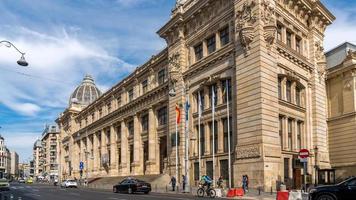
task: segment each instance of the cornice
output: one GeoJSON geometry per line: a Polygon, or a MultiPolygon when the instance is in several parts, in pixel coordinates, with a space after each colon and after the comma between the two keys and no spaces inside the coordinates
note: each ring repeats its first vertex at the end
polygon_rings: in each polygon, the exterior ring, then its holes
{"type": "Polygon", "coordinates": [[[311,63],[307,61],[307,58],[301,55],[293,49],[290,48],[282,42],[277,40],[276,42],[277,46],[277,50],[281,56],[294,63],[310,71],[313,71],[314,69],[314,65],[311,63]]]}

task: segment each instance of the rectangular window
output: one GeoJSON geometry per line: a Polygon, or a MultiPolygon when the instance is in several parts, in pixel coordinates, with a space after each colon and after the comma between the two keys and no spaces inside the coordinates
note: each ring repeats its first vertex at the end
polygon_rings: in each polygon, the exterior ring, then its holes
{"type": "Polygon", "coordinates": [[[212,180],[213,178],[213,161],[206,161],[206,175],[209,176],[212,180]]]}
{"type": "Polygon", "coordinates": [[[298,37],[296,37],[296,50],[298,53],[302,53],[301,52],[302,47],[301,49],[302,39],[298,37]]]}
{"type": "Polygon", "coordinates": [[[279,130],[280,144],[283,150],[283,116],[279,116],[279,130]]]}
{"type": "Polygon", "coordinates": [[[117,106],[120,107],[122,102],[121,99],[121,94],[119,94],[119,96],[117,98],[117,106]]]}
{"type": "Polygon", "coordinates": [[[288,119],[288,149],[291,150],[292,146],[292,121],[293,123],[292,119],[288,119]]]}
{"type": "Polygon", "coordinates": [[[111,142],[110,137],[111,134],[109,129],[106,133],[106,143],[108,146],[111,142]]]}
{"type": "Polygon", "coordinates": [[[199,168],[199,164],[200,163],[196,162],[194,164],[194,181],[199,181],[200,180],[199,173],[200,169],[199,168]]]}
{"type": "Polygon", "coordinates": [[[143,80],[141,84],[142,88],[142,94],[145,94],[148,90],[148,82],[149,81],[145,80],[144,81],[143,80]]]}
{"type": "Polygon", "coordinates": [[[297,145],[299,151],[301,148],[301,142],[302,128],[302,122],[298,121],[297,126],[297,145]]]}
{"type": "MultiPolygon", "coordinates": [[[[227,118],[223,118],[225,119],[222,119],[223,123],[223,132],[224,138],[223,145],[223,149],[225,153],[228,153],[228,123],[227,118]]],[[[230,128],[229,132],[230,130],[230,151],[233,151],[232,138],[232,119],[230,116],[229,120],[230,118],[229,124],[230,128]]]]}
{"type": "Polygon", "coordinates": [[[132,120],[130,121],[129,121],[127,126],[128,130],[129,136],[133,136],[134,134],[134,121],[132,120]]]}
{"type": "Polygon", "coordinates": [[[284,182],[287,183],[289,182],[289,158],[284,158],[284,182]]]}
{"type": "Polygon", "coordinates": [[[111,111],[111,107],[112,109],[110,101],[107,105],[107,110],[109,114],[111,111]]]}
{"type": "Polygon", "coordinates": [[[128,92],[128,102],[131,102],[132,101],[134,97],[134,92],[132,87],[128,92]]]}
{"type": "Polygon", "coordinates": [[[279,99],[282,99],[282,78],[278,78],[278,95],[279,99]]]}
{"type": "Polygon", "coordinates": [[[232,93],[231,80],[229,79],[227,80],[225,80],[221,81],[222,89],[222,97],[223,103],[227,103],[227,96],[229,100],[230,103],[232,99],[232,93]],[[226,84],[229,87],[227,88],[226,89],[226,84]]]}
{"type": "Polygon", "coordinates": [[[214,34],[213,36],[209,37],[211,38],[208,38],[206,42],[207,42],[207,44],[208,54],[209,54],[213,53],[216,49],[216,38],[214,34]]]}
{"type": "Polygon", "coordinates": [[[166,125],[167,123],[167,107],[162,107],[164,108],[160,108],[157,112],[158,120],[158,124],[159,126],[166,125]]]}
{"type": "Polygon", "coordinates": [[[212,107],[213,97],[213,93],[212,93],[214,90],[214,98],[215,96],[214,100],[214,104],[216,107],[218,98],[217,95],[217,86],[215,83],[213,86],[212,84],[209,88],[209,97],[210,103],[209,101],[209,106],[212,107]]]}
{"type": "Polygon", "coordinates": [[[141,121],[142,131],[148,131],[148,115],[147,114],[143,116],[142,115],[141,121]]]}
{"type": "MultiPolygon", "coordinates": [[[[205,151],[205,129],[203,124],[201,124],[200,127],[200,132],[201,130],[200,137],[200,141],[201,155],[204,155],[205,151]]],[[[199,135],[199,132],[198,133],[199,135]]]]}
{"type": "Polygon", "coordinates": [[[178,133],[178,137],[176,137],[176,133],[175,132],[171,134],[171,145],[172,147],[176,147],[177,144],[179,147],[180,142],[179,131],[178,133]]]}
{"type": "Polygon", "coordinates": [[[277,24],[277,40],[282,41],[282,26],[283,25],[277,24]]]}
{"type": "Polygon", "coordinates": [[[228,182],[229,178],[229,172],[228,168],[229,170],[228,160],[220,160],[220,176],[222,176],[223,180],[226,180],[228,184],[229,180],[228,182]]]}
{"type": "Polygon", "coordinates": [[[286,93],[287,101],[290,102],[291,102],[291,81],[288,80],[286,83],[286,93]]]}
{"type": "Polygon", "coordinates": [[[194,47],[195,57],[195,61],[198,61],[203,58],[203,45],[204,44],[200,43],[194,47]]]}
{"type": "Polygon", "coordinates": [[[292,48],[292,33],[289,31],[287,31],[286,34],[286,43],[288,47],[292,48]]]}
{"type": "Polygon", "coordinates": [[[296,87],[296,103],[299,107],[301,105],[300,96],[301,95],[300,92],[300,88],[298,87],[296,87]]]}
{"type": "Polygon", "coordinates": [[[230,42],[229,28],[228,26],[226,27],[220,31],[220,40],[221,46],[224,46],[230,42]]]}
{"type": "Polygon", "coordinates": [[[212,155],[214,149],[215,155],[217,153],[218,147],[218,126],[217,121],[214,121],[214,135],[213,132],[212,122],[209,123],[210,133],[210,152],[212,155]],[[213,145],[213,137],[214,139],[214,146],[213,145]],[[214,148],[213,150],[213,146],[214,148]]]}
{"type": "Polygon", "coordinates": [[[159,71],[158,74],[158,84],[161,85],[165,83],[166,79],[166,71],[167,70],[163,69],[159,71]]]}

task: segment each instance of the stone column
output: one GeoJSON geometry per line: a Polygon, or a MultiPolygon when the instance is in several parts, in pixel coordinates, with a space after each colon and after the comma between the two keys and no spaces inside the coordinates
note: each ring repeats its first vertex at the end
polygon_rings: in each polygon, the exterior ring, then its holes
{"type": "Polygon", "coordinates": [[[129,153],[128,144],[128,132],[125,121],[122,121],[121,124],[121,161],[121,167],[120,165],[121,172],[120,176],[128,175],[129,171],[129,164],[130,164],[128,160],[129,153]]]}
{"type": "Polygon", "coordinates": [[[221,48],[220,36],[220,32],[219,31],[215,34],[216,44],[216,48],[217,50],[221,48]]]}
{"type": "Polygon", "coordinates": [[[100,162],[99,153],[100,149],[99,148],[98,137],[98,133],[94,133],[93,136],[93,146],[94,158],[93,162],[94,162],[93,164],[94,168],[94,172],[97,173],[100,166],[100,162]]]}
{"type": "Polygon", "coordinates": [[[291,85],[291,103],[296,104],[296,83],[294,80],[291,85]]]}
{"type": "Polygon", "coordinates": [[[218,148],[217,153],[224,153],[224,136],[223,121],[224,120],[220,119],[217,121],[218,129],[218,133],[215,134],[218,134],[218,148]]]}
{"type": "Polygon", "coordinates": [[[114,125],[111,125],[110,128],[110,174],[113,175],[117,175],[118,171],[116,170],[118,169],[117,166],[118,161],[117,156],[117,146],[116,137],[117,133],[116,129],[114,125]]]}
{"type": "Polygon", "coordinates": [[[159,174],[159,162],[157,158],[158,156],[159,158],[159,154],[156,154],[158,148],[159,148],[158,144],[157,135],[157,131],[156,126],[157,122],[154,110],[152,107],[149,110],[148,117],[149,123],[148,142],[148,155],[147,170],[147,174],[159,174]]]}
{"type": "Polygon", "coordinates": [[[93,171],[92,161],[91,157],[92,157],[94,156],[90,154],[91,152],[92,147],[93,149],[93,145],[92,145],[90,140],[90,136],[89,134],[86,138],[86,140],[87,146],[86,151],[90,153],[86,153],[86,158],[85,156],[86,161],[85,159],[86,164],[85,168],[88,172],[88,175],[92,169],[93,171]]]}
{"type": "MultiPolygon", "coordinates": [[[[101,130],[101,162],[103,163],[104,154],[105,156],[107,153],[106,137],[106,135],[105,128],[101,130]]],[[[101,166],[101,170],[103,170],[106,166],[102,164],[101,166]]]]}
{"type": "Polygon", "coordinates": [[[141,152],[142,146],[142,142],[140,126],[138,116],[138,114],[135,114],[133,118],[134,118],[134,157],[133,155],[134,159],[132,164],[133,166],[133,171],[134,175],[141,175],[143,174],[142,169],[141,160],[143,159],[141,155],[142,151],[141,152]]]}
{"type": "Polygon", "coordinates": [[[218,81],[217,84],[217,105],[221,105],[223,101],[221,100],[223,99],[222,95],[223,91],[222,90],[222,86],[221,81],[218,81]]]}

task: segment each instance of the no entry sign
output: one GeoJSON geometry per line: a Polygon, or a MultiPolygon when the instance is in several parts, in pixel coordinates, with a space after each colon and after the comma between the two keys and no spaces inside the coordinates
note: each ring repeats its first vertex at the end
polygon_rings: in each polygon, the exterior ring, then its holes
{"type": "Polygon", "coordinates": [[[308,158],[310,154],[308,150],[306,149],[301,149],[299,152],[299,157],[303,159],[304,159],[308,158]]]}

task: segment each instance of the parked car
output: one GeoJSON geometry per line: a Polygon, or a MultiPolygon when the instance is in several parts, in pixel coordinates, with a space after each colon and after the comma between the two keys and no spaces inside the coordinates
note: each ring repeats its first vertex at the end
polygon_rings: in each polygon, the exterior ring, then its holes
{"type": "Polygon", "coordinates": [[[21,178],[17,180],[19,181],[17,182],[21,183],[25,183],[25,179],[21,178]]]}
{"type": "Polygon", "coordinates": [[[141,192],[147,194],[151,191],[151,184],[141,180],[131,178],[127,178],[125,179],[116,185],[113,186],[113,192],[115,193],[122,192],[126,192],[130,194],[134,193],[138,193],[141,192]]]}
{"type": "Polygon", "coordinates": [[[1,191],[6,190],[6,191],[10,190],[10,185],[8,181],[9,180],[4,179],[0,179],[0,189],[1,191]]]}
{"type": "Polygon", "coordinates": [[[76,181],[74,180],[66,180],[61,183],[61,187],[68,188],[77,188],[78,186],[76,181]]]}
{"type": "Polygon", "coordinates": [[[309,200],[355,200],[356,198],[356,177],[352,177],[336,185],[320,186],[314,188],[309,191],[309,200]]]}
{"type": "Polygon", "coordinates": [[[32,184],[33,183],[33,179],[32,178],[28,178],[26,181],[27,184],[32,184]]]}

